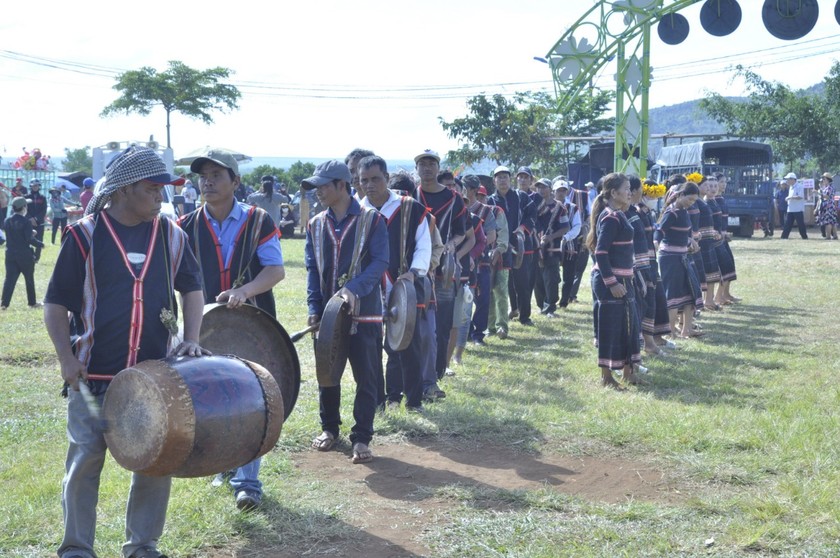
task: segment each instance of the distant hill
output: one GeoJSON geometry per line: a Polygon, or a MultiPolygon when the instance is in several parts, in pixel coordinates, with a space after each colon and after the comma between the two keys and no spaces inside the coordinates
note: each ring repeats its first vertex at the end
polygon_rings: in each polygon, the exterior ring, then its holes
{"type": "MultiPolygon", "coordinates": [[[[704,114],[699,108],[699,99],[673,105],[649,109],[650,134],[682,133],[689,134],[718,134],[724,132],[724,127],[704,114]]],[[[729,100],[740,100],[745,98],[730,97],[729,100]]]]}

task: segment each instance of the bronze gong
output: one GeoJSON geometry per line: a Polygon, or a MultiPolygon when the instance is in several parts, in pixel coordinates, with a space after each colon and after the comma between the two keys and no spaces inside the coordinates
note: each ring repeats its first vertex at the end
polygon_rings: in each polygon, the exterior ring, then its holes
{"type": "Polygon", "coordinates": [[[339,386],[348,357],[352,318],[346,300],[335,294],[328,302],[322,315],[315,345],[316,373],[319,386],[324,387],[339,386]]]}
{"type": "Polygon", "coordinates": [[[417,303],[415,286],[411,280],[399,280],[392,286],[385,314],[385,323],[387,340],[392,350],[401,351],[407,348],[410,344],[414,334],[417,314],[417,303]]]}

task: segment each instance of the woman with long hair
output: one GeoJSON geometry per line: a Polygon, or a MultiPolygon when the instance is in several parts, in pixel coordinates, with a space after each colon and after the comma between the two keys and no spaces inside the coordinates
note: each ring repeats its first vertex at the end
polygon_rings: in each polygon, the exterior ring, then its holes
{"type": "Polygon", "coordinates": [[[719,171],[716,175],[718,188],[715,201],[721,212],[721,226],[719,230],[723,238],[723,242],[716,246],[717,255],[721,273],[721,282],[715,295],[714,301],[721,306],[739,302],[740,298],[733,296],[730,292],[731,282],[737,279],[735,259],[729,243],[731,236],[727,231],[728,223],[728,207],[725,197],[727,182],[727,177],[719,171]]]}
{"type": "MultiPolygon", "coordinates": [[[[653,289],[649,288],[645,300],[645,311],[642,317],[642,335],[651,337],[655,344],[656,350],[651,351],[645,350],[650,354],[663,354],[660,347],[676,349],[676,345],[672,341],[664,339],[663,335],[671,335],[671,330],[664,288],[661,278],[657,256],[658,244],[654,238],[656,223],[653,212],[646,202],[644,194],[637,206],[640,218],[643,224],[648,247],[649,272],[654,285],[653,289]]],[[[645,186],[655,186],[657,182],[650,180],[645,180],[645,186]]]]}
{"type": "Polygon", "coordinates": [[[630,183],[630,205],[624,213],[634,230],[633,242],[634,254],[634,274],[638,315],[640,322],[639,326],[642,332],[644,349],[647,354],[659,354],[660,351],[651,334],[645,333],[642,316],[645,315],[648,304],[655,304],[653,297],[655,293],[655,284],[651,270],[650,252],[646,230],[646,222],[640,214],[639,207],[643,195],[641,178],[631,175],[628,179],[630,183]]]}
{"type": "Polygon", "coordinates": [[[640,325],[635,298],[635,288],[633,278],[634,253],[633,248],[633,228],[624,213],[630,204],[630,183],[625,175],[620,173],[611,173],[604,177],[602,189],[593,202],[590,220],[591,226],[586,242],[595,259],[591,280],[594,303],[593,313],[597,318],[598,363],[602,374],[602,386],[621,389],[612,374],[612,370],[623,370],[624,380],[631,384],[639,383],[634,373],[634,366],[640,362],[640,325]]]}
{"type": "Polygon", "coordinates": [[[672,192],[660,218],[655,237],[659,242],[659,266],[666,297],[672,337],[689,337],[701,335],[693,329],[694,312],[696,305],[702,297],[698,280],[692,271],[688,260],[690,250],[696,250],[700,248],[692,237],[692,229],[688,210],[696,201],[699,195],[699,187],[693,183],[685,183],[672,192]],[[683,314],[682,329],[678,332],[677,323],[680,312],[683,314]]]}
{"type": "Polygon", "coordinates": [[[715,226],[714,215],[716,210],[720,215],[720,210],[715,203],[714,198],[717,188],[717,179],[713,176],[704,176],[699,186],[702,203],[698,203],[700,209],[699,222],[699,241],[701,260],[706,281],[707,287],[704,293],[704,308],[708,310],[717,311],[721,310],[721,306],[714,301],[715,289],[721,281],[721,274],[715,246],[722,238],[715,226]]]}

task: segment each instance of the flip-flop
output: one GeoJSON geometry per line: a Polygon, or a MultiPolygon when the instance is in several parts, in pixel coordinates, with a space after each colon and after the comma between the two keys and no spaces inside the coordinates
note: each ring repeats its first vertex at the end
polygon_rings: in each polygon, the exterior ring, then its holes
{"type": "Polygon", "coordinates": [[[360,443],[354,443],[353,446],[353,451],[352,464],[359,464],[371,462],[373,459],[373,455],[370,449],[366,444],[360,443]]]}
{"type": "Polygon", "coordinates": [[[320,435],[313,439],[311,446],[312,448],[323,452],[330,451],[336,443],[336,439],[334,435],[327,431],[323,431],[320,435]]]}

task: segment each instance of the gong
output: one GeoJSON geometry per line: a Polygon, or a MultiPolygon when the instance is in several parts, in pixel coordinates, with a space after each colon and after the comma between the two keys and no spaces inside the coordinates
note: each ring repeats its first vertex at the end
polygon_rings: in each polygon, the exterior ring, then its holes
{"type": "Polygon", "coordinates": [[[330,387],[339,386],[348,357],[350,337],[350,330],[352,323],[352,318],[346,300],[335,294],[328,302],[322,315],[315,345],[316,375],[320,387],[330,387]]]}
{"type": "Polygon", "coordinates": [[[405,350],[410,344],[413,338],[417,314],[417,300],[415,287],[412,281],[406,280],[398,280],[394,285],[391,290],[385,314],[385,324],[388,343],[392,350],[397,351],[405,350]]]}

